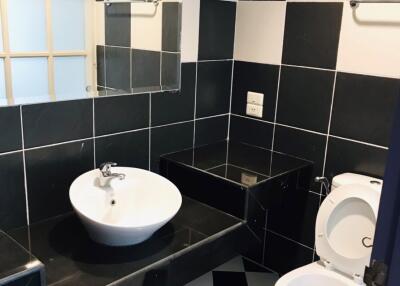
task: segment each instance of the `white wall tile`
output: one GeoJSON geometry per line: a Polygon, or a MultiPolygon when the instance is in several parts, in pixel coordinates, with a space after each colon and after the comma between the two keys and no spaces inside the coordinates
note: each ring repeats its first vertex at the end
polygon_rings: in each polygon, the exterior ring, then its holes
{"type": "Polygon", "coordinates": [[[132,3],[131,6],[131,13],[132,17],[131,24],[131,47],[137,49],[149,50],[156,51],[161,51],[162,47],[162,5],[155,6],[147,3],[132,3]]]}
{"type": "Polygon", "coordinates": [[[182,22],[181,45],[181,62],[193,62],[197,61],[198,57],[199,33],[200,2],[200,0],[183,0],[182,13],[182,22]]]}
{"type": "Polygon", "coordinates": [[[357,9],[353,9],[345,3],[342,24],[342,28],[339,46],[337,69],[341,71],[364,74],[392,77],[400,78],[400,6],[391,4],[361,4],[357,9]]]}
{"type": "Polygon", "coordinates": [[[286,2],[274,1],[239,1],[237,7],[234,59],[244,61],[272,64],[281,64],[283,41],[285,20],[286,2]]]}

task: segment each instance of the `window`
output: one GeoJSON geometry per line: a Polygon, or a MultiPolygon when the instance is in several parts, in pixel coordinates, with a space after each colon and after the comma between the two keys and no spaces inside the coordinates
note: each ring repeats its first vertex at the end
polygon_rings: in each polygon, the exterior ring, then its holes
{"type": "Polygon", "coordinates": [[[91,69],[93,61],[93,55],[90,32],[91,6],[91,0],[0,0],[0,105],[30,103],[81,98],[87,97],[87,86],[91,86],[92,78],[91,69]]]}

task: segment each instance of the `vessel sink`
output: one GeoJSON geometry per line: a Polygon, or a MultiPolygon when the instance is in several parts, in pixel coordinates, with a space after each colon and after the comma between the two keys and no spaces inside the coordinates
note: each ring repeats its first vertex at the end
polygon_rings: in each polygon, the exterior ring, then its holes
{"type": "Polygon", "coordinates": [[[182,197],[177,187],[168,180],[157,174],[142,169],[123,167],[114,167],[113,172],[124,174],[125,178],[112,178],[105,186],[99,183],[102,173],[98,170],[94,170],[81,175],[71,184],[69,194],[72,205],[88,232],[90,237],[95,241],[102,244],[112,246],[125,246],[138,244],[148,239],[159,229],[174,217],[182,205],[182,197]]]}

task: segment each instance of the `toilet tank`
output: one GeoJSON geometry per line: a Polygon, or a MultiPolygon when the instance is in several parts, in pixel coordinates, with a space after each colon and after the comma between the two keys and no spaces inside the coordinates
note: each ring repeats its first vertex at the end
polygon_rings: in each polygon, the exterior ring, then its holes
{"type": "Polygon", "coordinates": [[[381,192],[383,183],[384,182],[380,179],[379,179],[372,177],[362,175],[353,173],[346,173],[335,176],[332,181],[332,191],[334,191],[339,187],[345,185],[353,184],[357,184],[370,187],[376,190],[377,191],[381,192]]]}

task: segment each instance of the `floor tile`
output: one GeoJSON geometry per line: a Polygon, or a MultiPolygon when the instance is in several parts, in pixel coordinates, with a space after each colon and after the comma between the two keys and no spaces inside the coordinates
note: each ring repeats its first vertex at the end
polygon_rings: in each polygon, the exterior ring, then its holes
{"type": "Polygon", "coordinates": [[[279,278],[278,274],[272,273],[267,273],[251,272],[247,272],[245,273],[246,277],[248,286],[271,286],[275,285],[275,284],[279,278]]]}
{"type": "Polygon", "coordinates": [[[259,265],[243,257],[244,258],[241,258],[243,262],[244,267],[244,271],[249,272],[257,272],[272,273],[271,271],[266,269],[266,268],[259,265]]]}
{"type": "Polygon", "coordinates": [[[236,257],[231,260],[220,266],[213,270],[216,271],[235,272],[243,272],[245,271],[244,268],[242,257],[238,256],[239,257],[236,257]]]}
{"type": "Polygon", "coordinates": [[[208,286],[213,285],[213,277],[212,272],[208,272],[208,273],[185,285],[188,286],[208,286]]]}
{"type": "Polygon", "coordinates": [[[242,286],[247,286],[246,276],[244,272],[229,272],[217,271],[213,271],[213,285],[216,286],[225,286],[229,285],[242,286]]]}
{"type": "Polygon", "coordinates": [[[203,275],[191,282],[184,286],[274,286],[279,277],[277,273],[271,271],[241,256],[237,256],[224,264],[214,269],[214,270],[203,275]]]}

